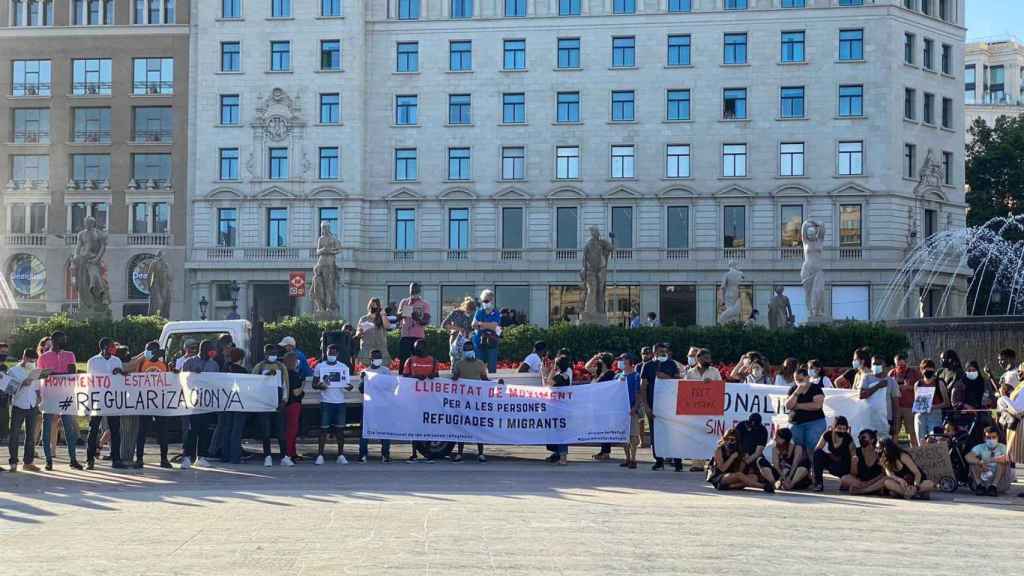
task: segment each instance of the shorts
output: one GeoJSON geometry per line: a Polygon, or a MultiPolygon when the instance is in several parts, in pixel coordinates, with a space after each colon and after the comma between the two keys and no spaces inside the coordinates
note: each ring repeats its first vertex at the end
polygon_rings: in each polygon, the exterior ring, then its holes
{"type": "Polygon", "coordinates": [[[339,404],[322,402],[320,407],[321,411],[321,429],[327,429],[332,427],[339,428],[344,428],[346,421],[346,404],[342,403],[339,404]]]}

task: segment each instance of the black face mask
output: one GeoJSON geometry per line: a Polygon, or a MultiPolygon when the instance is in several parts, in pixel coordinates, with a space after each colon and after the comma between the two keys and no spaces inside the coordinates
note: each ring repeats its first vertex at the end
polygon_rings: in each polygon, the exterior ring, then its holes
{"type": "Polygon", "coordinates": [[[419,356],[417,357],[422,357],[427,355],[427,352],[425,348],[420,348],[418,347],[413,350],[414,355],[419,356]]]}
{"type": "Polygon", "coordinates": [[[6,362],[8,358],[8,354],[6,353],[0,353],[0,363],[6,362]]]}
{"type": "Polygon", "coordinates": [[[929,380],[934,378],[936,374],[934,370],[928,370],[924,372],[924,377],[929,380]]]}

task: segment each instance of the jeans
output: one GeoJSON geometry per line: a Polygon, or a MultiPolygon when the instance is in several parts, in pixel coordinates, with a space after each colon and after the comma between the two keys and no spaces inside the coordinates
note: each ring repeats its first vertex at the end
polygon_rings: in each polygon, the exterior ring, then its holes
{"type": "Polygon", "coordinates": [[[824,452],[824,450],[815,450],[813,458],[813,475],[815,484],[819,485],[823,483],[823,474],[826,470],[835,477],[840,478],[845,475],[850,473],[850,468],[851,464],[850,460],[842,457],[835,459],[835,455],[831,455],[824,452]]]}
{"type": "Polygon", "coordinates": [[[302,405],[300,401],[285,405],[285,441],[286,455],[294,459],[297,455],[297,438],[299,431],[301,411],[302,405]]]}
{"type": "Polygon", "coordinates": [[[220,457],[222,460],[227,461],[227,455],[224,448],[227,444],[227,436],[228,434],[230,413],[226,412],[220,412],[216,414],[216,424],[210,439],[209,450],[209,454],[214,457],[220,457]]]}
{"type": "Polygon", "coordinates": [[[793,442],[797,445],[803,447],[806,453],[813,453],[818,442],[827,428],[827,419],[822,418],[820,419],[803,423],[792,424],[790,428],[793,435],[793,442]]]}
{"type": "Polygon", "coordinates": [[[221,457],[223,461],[237,464],[241,462],[241,456],[242,450],[241,445],[246,419],[246,413],[242,412],[232,412],[230,413],[225,413],[225,423],[222,432],[222,436],[221,457]]]}
{"type": "MultiPolygon", "coordinates": [[[[359,455],[362,459],[368,457],[368,453],[369,439],[364,438],[360,438],[359,443],[359,455]]],[[[381,449],[381,458],[390,458],[390,452],[391,440],[384,439],[380,441],[381,449]]]]}
{"type": "Polygon", "coordinates": [[[188,417],[189,421],[189,429],[184,438],[183,443],[183,447],[184,455],[189,458],[194,462],[198,457],[207,455],[206,447],[209,447],[209,424],[210,420],[208,414],[196,414],[188,417]]]}
{"type": "Polygon", "coordinates": [[[161,462],[166,461],[168,456],[168,437],[167,430],[169,417],[140,416],[136,440],[135,458],[138,463],[143,461],[147,430],[151,431],[155,429],[159,441],[161,462]]]}
{"type": "Polygon", "coordinates": [[[484,348],[478,343],[478,339],[474,338],[476,351],[475,349],[476,357],[486,364],[489,374],[494,374],[497,370],[498,348],[484,348]]]}
{"type": "Polygon", "coordinates": [[[51,423],[55,418],[59,418],[64,430],[70,462],[77,462],[77,455],[78,427],[76,417],[72,415],[66,415],[44,414],[43,421],[43,436],[42,440],[47,464],[52,464],[53,459],[53,455],[50,448],[51,423]]]}
{"type": "MultiPolygon", "coordinates": [[[[94,462],[98,455],[99,449],[100,425],[103,417],[99,416],[94,416],[90,418],[87,445],[87,462],[94,462]]],[[[116,416],[107,416],[107,420],[110,433],[110,440],[111,458],[112,462],[120,462],[121,456],[120,452],[121,448],[120,418],[116,416]]]]}
{"type": "Polygon", "coordinates": [[[286,453],[286,446],[284,434],[284,423],[283,408],[275,412],[259,413],[262,430],[263,455],[265,458],[272,455],[271,446],[271,441],[272,435],[277,438],[280,452],[283,457],[286,453]],[[271,433],[276,432],[276,434],[271,433]]]}
{"type": "Polygon", "coordinates": [[[941,408],[933,407],[931,411],[927,413],[916,413],[914,416],[914,425],[919,443],[923,443],[926,437],[933,433],[934,428],[943,426],[943,416],[941,408]]]}
{"type": "Polygon", "coordinates": [[[9,432],[8,446],[9,450],[9,460],[10,464],[14,465],[18,463],[18,443],[19,434],[23,421],[25,426],[24,455],[24,460],[25,464],[31,464],[34,460],[34,450],[35,428],[37,421],[38,412],[35,408],[23,409],[16,406],[12,406],[11,426],[9,432]]]}

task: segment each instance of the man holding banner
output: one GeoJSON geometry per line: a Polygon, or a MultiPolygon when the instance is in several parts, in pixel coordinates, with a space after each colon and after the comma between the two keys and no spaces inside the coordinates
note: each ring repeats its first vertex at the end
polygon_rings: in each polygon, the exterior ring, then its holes
{"type": "MultiPolygon", "coordinates": [[[[117,346],[113,339],[106,337],[99,340],[99,353],[88,360],[87,372],[92,375],[123,375],[123,368],[122,361],[115,354],[117,346]]],[[[119,469],[128,468],[121,460],[121,445],[120,418],[116,416],[107,416],[108,427],[110,432],[110,441],[112,468],[119,469]]],[[[103,416],[91,416],[89,424],[89,431],[87,447],[87,469],[93,470],[95,466],[95,461],[98,456],[99,449],[100,426],[103,416]]]]}
{"type": "MultiPolygon", "coordinates": [[[[55,418],[59,419],[63,428],[70,462],[69,467],[79,470],[84,469],[77,459],[78,426],[74,414],[56,414],[44,411],[42,440],[47,470],[53,470],[53,451],[51,447],[56,445],[56,438],[51,445],[51,434],[56,433],[54,422],[55,418]]],[[[50,337],[51,349],[40,355],[36,366],[55,375],[75,374],[76,370],[76,359],[73,353],[64,349],[67,344],[67,335],[61,331],[54,331],[50,337]]]]}
{"type": "MultiPolygon", "coordinates": [[[[664,458],[658,456],[657,451],[654,402],[657,382],[660,379],[674,379],[679,377],[680,373],[678,364],[670,359],[669,354],[670,346],[666,343],[658,343],[654,349],[655,356],[651,361],[644,363],[641,372],[641,383],[646,404],[644,409],[648,416],[649,425],[651,430],[651,448],[655,458],[655,463],[651,469],[656,471],[664,469],[664,458]]],[[[681,471],[682,463],[677,459],[673,461],[676,471],[681,471]]]]}

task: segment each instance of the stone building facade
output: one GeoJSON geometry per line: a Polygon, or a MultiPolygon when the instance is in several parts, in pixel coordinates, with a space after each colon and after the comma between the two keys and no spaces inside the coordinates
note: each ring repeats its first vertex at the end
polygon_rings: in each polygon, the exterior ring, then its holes
{"type": "Polygon", "coordinates": [[[967,43],[965,53],[964,90],[966,121],[967,128],[979,117],[991,126],[999,116],[1018,116],[1024,113],[1024,45],[1015,40],[988,42],[967,43]]]}

